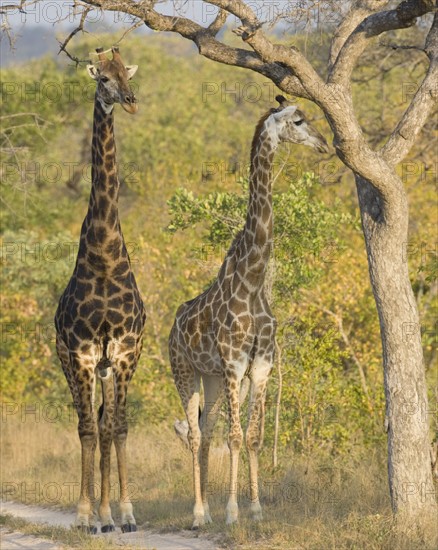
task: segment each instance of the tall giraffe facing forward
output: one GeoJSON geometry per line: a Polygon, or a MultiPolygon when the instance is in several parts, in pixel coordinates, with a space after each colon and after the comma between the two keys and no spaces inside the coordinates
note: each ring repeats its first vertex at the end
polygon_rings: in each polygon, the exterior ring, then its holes
{"type": "Polygon", "coordinates": [[[264,279],[272,246],[273,224],[272,199],[272,165],[275,152],[280,142],[302,143],[323,152],[328,150],[326,140],[306,121],[302,112],[295,106],[288,104],[284,97],[276,96],[280,106],[271,110],[262,117],[257,125],[252,143],[250,175],[250,195],[245,226],[236,237],[212,286],[196,298],[181,305],[176,314],[176,318],[169,337],[169,349],[172,372],[186,413],[189,430],[188,439],[193,456],[194,493],[195,497],[193,529],[211,520],[207,498],[208,478],[208,459],[211,437],[225,390],[229,413],[230,482],[226,518],[228,525],[238,520],[237,490],[238,460],[243,437],[240,421],[239,393],[244,375],[250,379],[249,417],[246,435],[246,445],[249,457],[251,512],[255,521],[262,517],[258,491],[258,454],[263,438],[264,410],[266,387],[274,359],[276,323],[264,293],[264,279]],[[204,408],[198,421],[199,395],[201,379],[204,387],[204,408]]]}
{"type": "Polygon", "coordinates": [[[119,102],[127,113],[135,114],[139,108],[128,82],[137,70],[137,66],[125,66],[117,48],[112,48],[113,58],[108,60],[103,49],[98,48],[98,63],[87,67],[89,75],[98,83],[95,96],[92,147],[92,185],[87,214],[82,225],[78,254],[73,274],[59,302],[55,317],[57,352],[70,389],[79,419],[78,428],[82,451],[82,479],[76,521],[78,527],[93,533],[97,531],[94,509],[94,456],[98,437],[100,446],[101,496],[99,511],[102,533],[115,530],[110,507],[110,460],[112,443],[114,439],[118,464],[122,531],[136,531],[136,525],[128,493],[126,465],[126,445],[127,433],[126,400],[128,384],[136,368],[141,351],[143,330],[146,318],[144,308],[131,267],[120,224],[118,210],[119,181],[117,173],[115,144],[113,126],[113,107],[119,102]],[[103,402],[96,416],[94,400],[97,379],[101,381],[103,402]]]}

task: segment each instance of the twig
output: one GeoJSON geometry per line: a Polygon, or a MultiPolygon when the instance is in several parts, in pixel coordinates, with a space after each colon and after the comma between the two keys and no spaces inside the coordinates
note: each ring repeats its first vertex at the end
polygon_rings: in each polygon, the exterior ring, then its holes
{"type": "Polygon", "coordinates": [[[131,32],[144,25],[144,21],[143,20],[139,20],[130,27],[125,31],[124,32],[120,38],[116,41],[114,45],[117,45],[122,42],[125,37],[131,32]]]}
{"type": "Polygon", "coordinates": [[[66,46],[79,31],[84,33],[88,32],[83,28],[86,20],[87,15],[92,8],[90,7],[84,9],[82,13],[79,25],[71,32],[63,42],[59,42],[60,48],[58,55],[63,51],[70,59],[76,63],[76,67],[81,63],[91,63],[91,59],[84,59],[82,60],[75,56],[74,56],[67,51],[66,46]]]}
{"type": "Polygon", "coordinates": [[[389,48],[393,50],[399,50],[397,49],[408,50],[414,50],[419,51],[427,55],[425,49],[417,46],[411,45],[400,45],[392,43],[383,43],[381,42],[380,44],[382,47],[389,48]]]}
{"type": "Polygon", "coordinates": [[[32,116],[36,119],[39,119],[45,122],[48,122],[36,113],[32,112],[21,112],[19,113],[14,113],[0,116],[0,120],[2,120],[10,118],[14,118],[20,116],[32,116]]]}
{"type": "Polygon", "coordinates": [[[356,354],[344,329],[342,316],[333,312],[329,309],[320,307],[319,309],[324,312],[328,315],[334,318],[337,323],[340,334],[346,346],[350,353],[352,359],[358,370],[360,378],[363,391],[368,401],[371,412],[374,410],[373,403],[369,394],[366,378],[362,365],[356,355],[356,354]]]}

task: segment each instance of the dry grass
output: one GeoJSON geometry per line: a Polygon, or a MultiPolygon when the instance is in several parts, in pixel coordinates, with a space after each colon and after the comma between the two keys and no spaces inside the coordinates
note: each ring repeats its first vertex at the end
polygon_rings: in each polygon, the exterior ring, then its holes
{"type": "MultiPolygon", "coordinates": [[[[224,524],[227,493],[228,454],[223,447],[212,451],[210,507],[215,524],[205,527],[206,533],[230,548],[329,550],[424,550],[428,547],[415,533],[398,541],[392,526],[384,461],[371,453],[366,463],[316,459],[306,461],[300,457],[284,456],[279,467],[275,471],[270,467],[268,450],[262,453],[260,474],[265,521],[255,525],[248,517],[247,470],[246,458],[242,452],[241,481],[241,518],[238,525],[228,528],[224,524]]],[[[78,494],[80,474],[80,448],[75,422],[61,423],[36,422],[29,416],[24,423],[12,417],[2,424],[2,441],[1,454],[3,498],[45,506],[53,506],[74,510],[78,494]]],[[[131,495],[138,524],[143,527],[166,531],[177,531],[191,526],[192,496],[191,457],[169,427],[153,428],[132,428],[128,438],[129,472],[131,495]]],[[[114,457],[113,462],[113,501],[117,500],[118,490],[114,457]]],[[[119,521],[117,506],[113,505],[114,520],[119,521]]]]}

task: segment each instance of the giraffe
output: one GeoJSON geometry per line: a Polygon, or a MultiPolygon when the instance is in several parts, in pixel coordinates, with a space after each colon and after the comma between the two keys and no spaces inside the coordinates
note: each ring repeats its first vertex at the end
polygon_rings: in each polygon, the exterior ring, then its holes
{"type": "Polygon", "coordinates": [[[274,357],[276,322],[264,293],[264,279],[272,246],[273,224],[272,199],[272,165],[275,152],[280,142],[288,142],[310,146],[321,152],[329,151],[325,139],[307,122],[303,113],[294,105],[290,105],[283,96],[276,96],[280,107],[269,110],[258,122],[253,139],[250,158],[250,194],[245,225],[235,238],[227,254],[214,283],[203,293],[179,307],[169,338],[169,355],[173,375],[186,415],[188,426],[188,441],[193,456],[194,514],[193,529],[211,521],[208,500],[208,460],[211,437],[224,395],[228,404],[229,424],[228,444],[230,455],[229,497],[226,509],[226,523],[231,524],[238,520],[237,490],[239,454],[243,439],[240,417],[240,406],[245,389],[241,381],[249,379],[249,395],[248,422],[245,439],[249,462],[251,513],[254,520],[262,519],[258,488],[258,452],[263,441],[264,409],[267,382],[273,365],[274,357]],[[204,389],[204,407],[198,420],[201,381],[204,389]]]}
{"type": "Polygon", "coordinates": [[[72,395],[79,421],[78,428],[82,454],[82,470],[80,496],[77,508],[76,526],[88,532],[97,533],[96,514],[94,510],[94,454],[99,438],[101,482],[101,502],[98,510],[102,532],[115,531],[110,506],[110,461],[112,441],[115,445],[120,486],[120,504],[122,532],[136,531],[136,524],[128,492],[126,464],[126,446],[127,432],[126,399],[128,384],[136,368],[142,346],[142,335],[146,317],[143,303],[138,290],[121,229],[118,211],[119,182],[117,173],[115,144],[113,126],[113,109],[115,103],[120,103],[125,111],[134,115],[138,109],[137,101],[128,83],[137,70],[137,66],[124,66],[118,48],[112,47],[112,59],[108,58],[102,48],[97,49],[98,63],[87,66],[88,73],[97,83],[94,105],[94,115],[92,145],[92,184],[87,214],[82,225],[76,264],[71,278],[60,299],[55,318],[57,352],[72,395]],[[94,400],[97,379],[101,384],[103,401],[96,415],[94,400]]]}

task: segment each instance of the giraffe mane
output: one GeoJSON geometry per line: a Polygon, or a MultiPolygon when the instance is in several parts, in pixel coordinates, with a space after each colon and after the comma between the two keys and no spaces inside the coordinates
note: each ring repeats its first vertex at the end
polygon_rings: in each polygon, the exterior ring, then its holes
{"type": "Polygon", "coordinates": [[[262,115],[257,124],[256,127],[253,138],[251,148],[251,159],[253,158],[256,152],[257,145],[258,141],[263,129],[264,124],[267,119],[272,114],[278,110],[273,108],[269,110],[269,111],[262,115]]]}
{"type": "Polygon", "coordinates": [[[226,257],[227,258],[233,255],[235,250],[237,247],[244,232],[243,228],[237,232],[237,233],[234,237],[232,242],[227,252],[226,257]]]}

